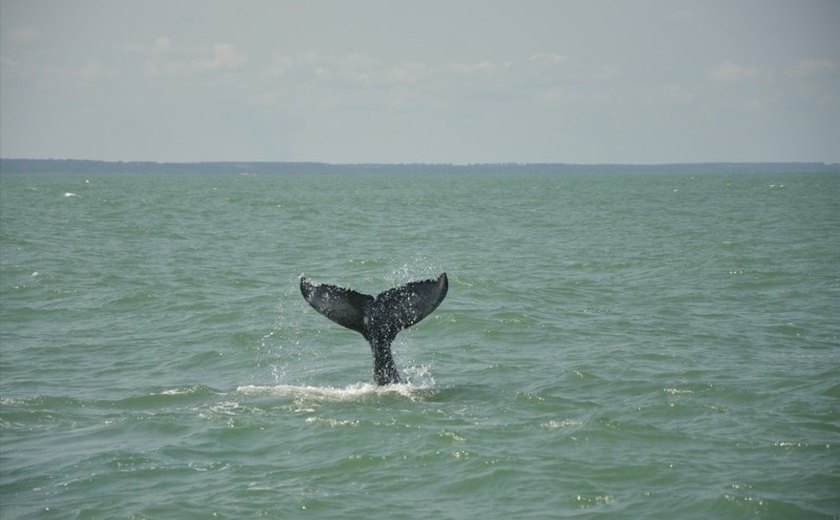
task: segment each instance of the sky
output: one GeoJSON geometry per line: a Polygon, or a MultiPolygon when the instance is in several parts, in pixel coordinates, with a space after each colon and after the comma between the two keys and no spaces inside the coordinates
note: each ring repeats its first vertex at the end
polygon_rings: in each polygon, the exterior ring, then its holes
{"type": "Polygon", "coordinates": [[[11,158],[56,158],[174,162],[221,161],[313,161],[337,163],[643,163],[789,161],[840,162],[840,0],[548,0],[322,0],[301,1],[279,0],[0,0],[0,156],[11,158]]]}

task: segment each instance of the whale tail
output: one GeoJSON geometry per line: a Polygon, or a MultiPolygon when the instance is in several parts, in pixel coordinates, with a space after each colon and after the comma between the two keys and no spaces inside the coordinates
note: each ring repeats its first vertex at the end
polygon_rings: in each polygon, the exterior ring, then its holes
{"type": "Polygon", "coordinates": [[[400,382],[391,354],[390,344],[399,332],[417,323],[434,311],[444,299],[448,290],[448,280],[445,272],[436,279],[413,282],[381,292],[375,297],[349,289],[326,284],[313,285],[303,276],[300,281],[301,293],[308,303],[320,313],[335,323],[360,333],[367,339],[371,346],[374,356],[374,373],[377,384],[400,382]]]}

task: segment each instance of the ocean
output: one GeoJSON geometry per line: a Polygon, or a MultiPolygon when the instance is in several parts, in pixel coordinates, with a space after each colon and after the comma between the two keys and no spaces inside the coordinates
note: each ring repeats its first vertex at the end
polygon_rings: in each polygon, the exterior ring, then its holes
{"type": "Polygon", "coordinates": [[[523,172],[515,166],[472,170],[358,166],[311,173],[218,172],[173,174],[85,172],[0,174],[0,518],[12,519],[369,518],[840,518],[840,172],[760,171],[650,171],[523,172]],[[447,272],[449,293],[435,313],[397,337],[392,350],[406,384],[374,386],[370,348],[361,336],[322,317],[303,300],[298,287],[300,275],[371,294],[447,272]]]}

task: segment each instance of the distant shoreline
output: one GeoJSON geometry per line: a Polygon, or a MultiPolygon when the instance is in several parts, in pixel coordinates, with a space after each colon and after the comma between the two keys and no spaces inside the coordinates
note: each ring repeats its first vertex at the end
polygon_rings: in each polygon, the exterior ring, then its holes
{"type": "Polygon", "coordinates": [[[186,162],[115,161],[64,159],[30,159],[0,158],[0,173],[71,173],[153,174],[157,173],[186,174],[202,173],[207,174],[299,174],[400,172],[401,173],[549,173],[562,174],[585,173],[685,173],[693,174],[713,173],[758,173],[831,172],[840,173],[840,163],[802,162],[718,162],[696,163],[630,164],[517,163],[446,164],[442,163],[395,163],[345,164],[314,162],[264,162],[230,161],[186,162]]]}

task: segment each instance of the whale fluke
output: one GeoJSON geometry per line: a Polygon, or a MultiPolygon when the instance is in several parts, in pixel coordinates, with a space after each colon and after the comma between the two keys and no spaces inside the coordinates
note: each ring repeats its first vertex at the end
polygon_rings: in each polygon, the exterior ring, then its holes
{"type": "Polygon", "coordinates": [[[402,382],[394,364],[391,352],[391,343],[399,332],[417,323],[434,311],[444,299],[448,290],[448,280],[445,272],[436,279],[413,282],[381,292],[375,297],[352,290],[327,284],[313,285],[305,277],[301,277],[300,284],[301,293],[310,305],[333,322],[360,333],[370,344],[374,359],[374,377],[376,384],[381,385],[402,382]]]}

